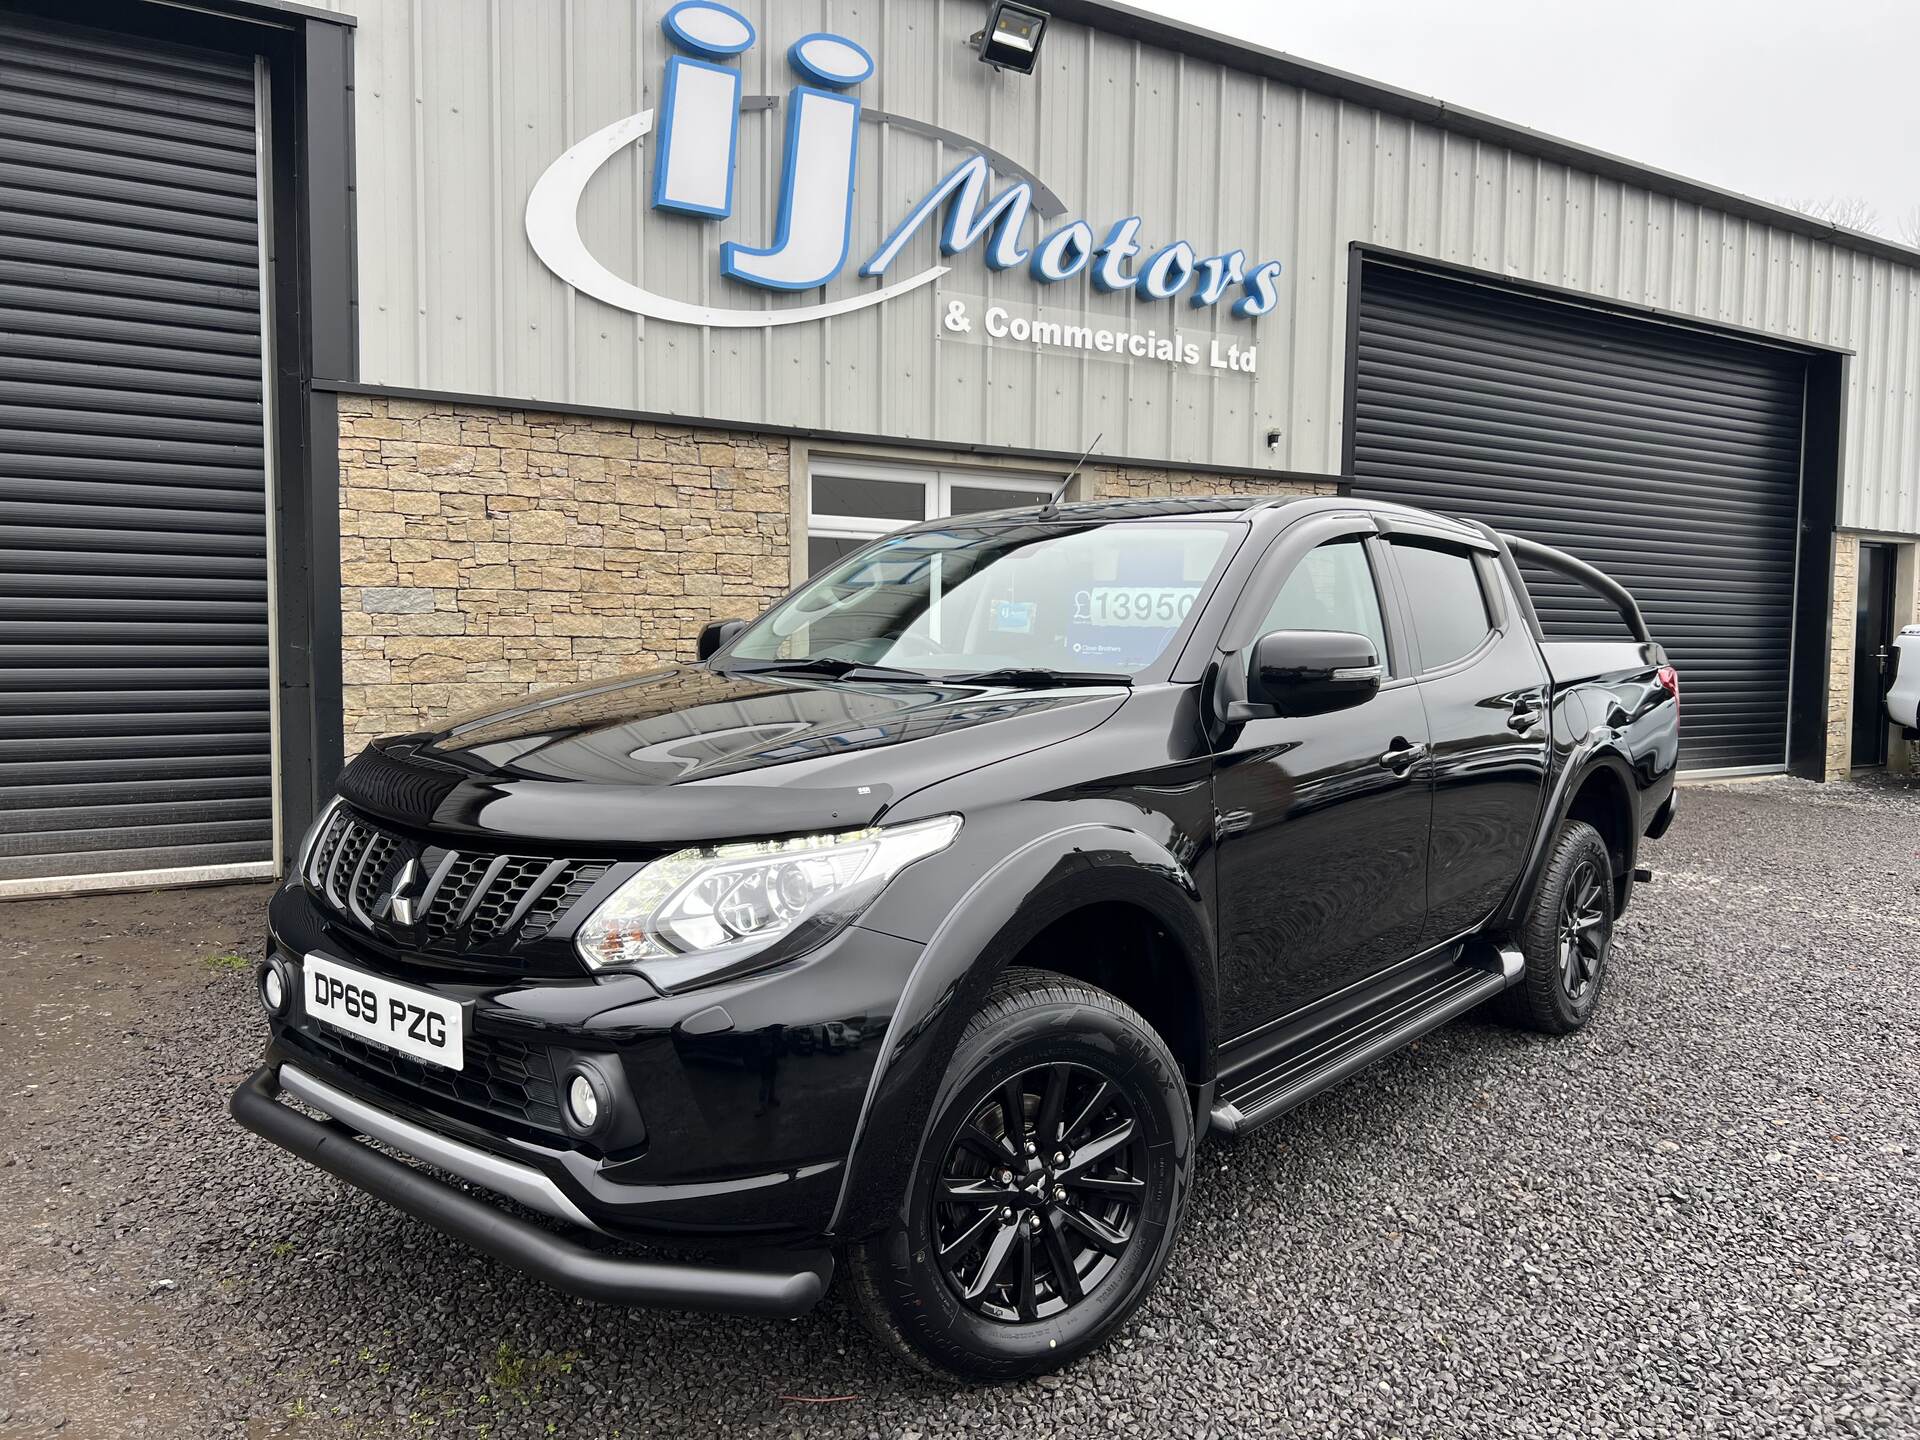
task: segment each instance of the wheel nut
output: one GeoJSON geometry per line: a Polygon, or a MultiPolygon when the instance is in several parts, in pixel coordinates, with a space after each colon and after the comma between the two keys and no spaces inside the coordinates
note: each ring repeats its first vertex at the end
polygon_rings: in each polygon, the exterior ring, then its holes
{"type": "Polygon", "coordinates": [[[1055,1203],[1063,1203],[1067,1197],[1067,1192],[1063,1186],[1056,1186],[1052,1192],[1052,1198],[1055,1203]]]}
{"type": "Polygon", "coordinates": [[[1033,1154],[1037,1152],[1037,1148],[1036,1143],[1030,1140],[1025,1143],[1026,1154],[1033,1154]]]}
{"type": "Polygon", "coordinates": [[[1011,1170],[1002,1169],[997,1175],[997,1182],[1003,1185],[1010,1184],[1013,1178],[1011,1170]]]}
{"type": "Polygon", "coordinates": [[[1041,1225],[1041,1218],[1037,1212],[1030,1212],[1028,1216],[1028,1224],[1030,1229],[1037,1231],[1041,1225]]]}
{"type": "Polygon", "coordinates": [[[1065,1164],[1067,1158],[1063,1151],[1055,1151],[1051,1162],[1056,1166],[1060,1166],[1065,1164]]]}
{"type": "Polygon", "coordinates": [[[1001,1217],[1002,1221],[1011,1221],[1014,1217],[1014,1210],[1010,1207],[1002,1208],[1001,1217]]]}

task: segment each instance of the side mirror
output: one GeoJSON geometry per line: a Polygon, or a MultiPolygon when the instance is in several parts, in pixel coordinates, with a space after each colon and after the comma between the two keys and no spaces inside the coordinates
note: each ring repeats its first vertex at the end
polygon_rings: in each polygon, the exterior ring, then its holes
{"type": "Polygon", "coordinates": [[[1289,717],[1303,717],[1339,711],[1362,703],[1377,693],[1386,674],[1371,639],[1351,632],[1283,630],[1268,633],[1254,643],[1247,683],[1248,708],[1256,714],[1289,717]]]}
{"type": "Polygon", "coordinates": [[[743,620],[735,619],[711,622],[704,626],[699,634],[696,647],[698,660],[704,663],[739,634],[748,623],[743,620]]]}

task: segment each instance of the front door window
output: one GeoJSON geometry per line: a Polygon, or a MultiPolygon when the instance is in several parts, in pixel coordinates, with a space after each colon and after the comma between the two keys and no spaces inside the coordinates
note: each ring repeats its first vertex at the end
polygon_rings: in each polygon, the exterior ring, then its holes
{"type": "MultiPolygon", "coordinates": [[[[1388,661],[1388,649],[1376,584],[1370,568],[1363,537],[1355,536],[1321,545],[1306,555],[1282,587],[1255,634],[1264,635],[1278,629],[1358,633],[1372,642],[1375,655],[1383,665],[1388,661]]],[[[1249,645],[1246,662],[1252,661],[1249,645]]]]}

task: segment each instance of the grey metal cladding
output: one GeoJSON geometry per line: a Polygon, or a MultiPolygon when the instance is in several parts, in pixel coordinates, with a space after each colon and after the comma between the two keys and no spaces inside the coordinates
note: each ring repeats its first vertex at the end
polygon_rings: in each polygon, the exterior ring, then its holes
{"type": "MultiPolygon", "coordinates": [[[[873,51],[879,70],[858,92],[870,106],[973,138],[1031,171],[1096,228],[1137,213],[1152,244],[1185,237],[1205,254],[1230,246],[1283,262],[1278,308],[1255,322],[1058,284],[1045,297],[1057,319],[1257,338],[1258,379],[1187,372],[1162,364],[940,341],[932,288],[855,315],[775,330],[718,331],[640,319],[571,290],[534,257],[521,227],[527,194],[547,164],[591,131],[658,102],[667,47],[658,25],[668,0],[346,0],[360,18],[355,45],[362,380],[394,386],[1077,454],[1101,430],[1105,453],[1336,474],[1343,451],[1347,247],[1356,241],[1709,322],[1855,352],[1847,383],[1843,523],[1867,529],[1920,530],[1920,269],[1876,253],[1715,205],[1708,190],[1675,195],[1545,136],[1533,151],[1427,119],[1342,98],[1301,65],[1299,83],[1159,47],[1112,31],[1056,20],[1034,76],[995,75],[963,43],[987,12],[982,0],[740,0],[762,38],[740,63],[746,94],[785,95],[787,44],[813,29],[849,34],[873,51]]],[[[641,150],[609,163],[586,190],[583,231],[596,256],[618,274],[700,304],[765,304],[718,272],[717,239],[766,242],[778,175],[779,127],[758,114],[744,124],[737,216],[719,227],[651,210],[641,150]]],[[[864,126],[852,266],[812,301],[859,293],[855,264],[954,161],[953,150],[899,127],[864,126]]],[[[971,250],[938,288],[1033,302],[1039,293],[1020,271],[992,275],[971,250]]],[[[922,236],[901,267],[932,263],[933,243],[922,236]]]]}
{"type": "MultiPolygon", "coordinates": [[[[1368,260],[1361,287],[1353,459],[1355,493],[1433,507],[1570,551],[1628,586],[1683,677],[1682,736],[1689,769],[1782,767],[1785,758],[1806,359],[1794,352],[1596,312],[1368,260]]],[[[1550,572],[1529,568],[1529,585],[1550,638],[1625,638],[1619,617],[1603,599],[1550,572]]]]}
{"type": "Polygon", "coordinates": [[[0,880],[268,860],[271,847],[267,529],[263,444],[254,70],[250,61],[0,16],[0,880]]]}

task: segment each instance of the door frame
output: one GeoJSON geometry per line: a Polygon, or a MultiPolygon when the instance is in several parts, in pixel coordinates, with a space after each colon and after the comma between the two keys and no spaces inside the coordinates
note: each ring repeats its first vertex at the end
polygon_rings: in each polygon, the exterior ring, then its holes
{"type": "MultiPolygon", "coordinates": [[[[1411,693],[1426,736],[1424,703],[1419,694],[1419,662],[1404,592],[1377,517],[1367,511],[1336,509],[1306,516],[1279,529],[1253,558],[1216,633],[1206,640],[1202,653],[1209,666],[1237,667],[1282,588],[1305,558],[1323,545],[1350,540],[1359,542],[1372,577],[1388,650],[1381,660],[1387,671],[1375,696],[1411,693]]],[[[1219,1040],[1220,1082],[1252,1071],[1296,1037],[1305,1018],[1338,1015],[1392,986],[1446,950],[1451,941],[1423,949],[1254,1022],[1219,1040]]],[[[1206,742],[1217,788],[1220,763],[1237,748],[1213,736],[1206,742]]],[[[1417,934],[1426,926],[1424,901],[1431,842],[1431,786],[1429,782],[1429,820],[1422,872],[1423,912],[1417,934]]],[[[1212,900],[1217,928],[1222,930],[1219,858],[1215,853],[1212,900]]],[[[1199,636],[1194,633],[1174,670],[1177,676],[1199,636]]],[[[1234,583],[1226,572],[1221,572],[1220,587],[1234,583]]],[[[1215,936],[1218,946],[1228,943],[1224,933],[1215,936]]]]}
{"type": "Polygon", "coordinates": [[[1858,543],[1854,599],[1855,627],[1853,642],[1853,681],[1850,698],[1852,709],[1849,718],[1849,770],[1856,771],[1884,768],[1891,761],[1892,749],[1889,727],[1883,720],[1878,726],[1865,727],[1875,738],[1872,757],[1864,759],[1858,752],[1858,744],[1863,727],[1858,708],[1862,677],[1860,672],[1863,641],[1858,628],[1867,579],[1867,554],[1873,551],[1885,559],[1880,581],[1880,604],[1885,634],[1885,644],[1890,647],[1899,629],[1898,601],[1901,546],[1894,542],[1862,539],[1858,543]]]}

